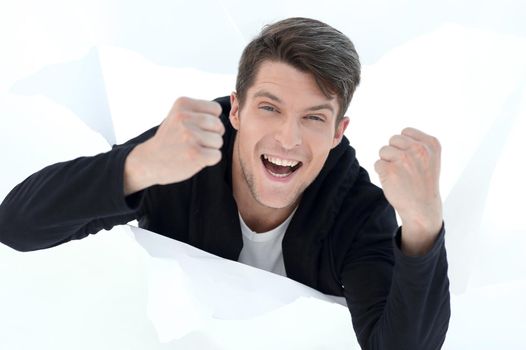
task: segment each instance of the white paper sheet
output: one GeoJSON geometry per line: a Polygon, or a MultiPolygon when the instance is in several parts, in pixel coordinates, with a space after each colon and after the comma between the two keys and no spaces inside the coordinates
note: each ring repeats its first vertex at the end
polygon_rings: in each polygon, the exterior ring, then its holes
{"type": "MultiPolygon", "coordinates": [[[[227,336],[228,332],[237,333],[239,328],[253,329],[251,337],[260,338],[261,332],[279,335],[276,339],[284,337],[288,338],[287,334],[292,328],[303,334],[303,338],[297,344],[312,344],[320,341],[319,346],[326,346],[329,337],[333,340],[336,347],[348,348],[355,342],[350,315],[345,305],[345,299],[325,295],[311,288],[296,282],[288,278],[233,261],[221,258],[180,242],[130,225],[129,229],[137,241],[150,255],[150,276],[148,284],[148,315],[158,333],[161,343],[201,334],[207,338],[212,337],[216,343],[222,339],[231,348],[236,344],[235,337],[231,338],[227,336]],[[283,321],[287,319],[294,322],[288,325],[283,321]]],[[[246,346],[247,343],[239,342],[239,346],[246,346]]]]}

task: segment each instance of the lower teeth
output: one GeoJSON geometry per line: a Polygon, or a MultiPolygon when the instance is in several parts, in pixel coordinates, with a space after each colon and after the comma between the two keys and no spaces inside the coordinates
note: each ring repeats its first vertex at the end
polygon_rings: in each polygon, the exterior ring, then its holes
{"type": "Polygon", "coordinates": [[[273,172],[269,170],[269,174],[270,172],[273,176],[281,178],[283,178],[288,176],[292,173],[284,174],[279,174],[273,173],[273,172]]]}
{"type": "Polygon", "coordinates": [[[278,177],[286,177],[290,175],[291,174],[293,173],[283,174],[276,174],[271,171],[268,172],[271,173],[273,176],[278,177]]]}

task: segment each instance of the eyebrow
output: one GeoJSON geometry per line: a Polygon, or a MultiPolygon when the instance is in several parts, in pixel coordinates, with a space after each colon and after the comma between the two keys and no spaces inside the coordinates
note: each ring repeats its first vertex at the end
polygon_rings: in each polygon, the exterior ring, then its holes
{"type": "MultiPolygon", "coordinates": [[[[279,103],[283,103],[283,102],[280,98],[269,92],[265,90],[259,90],[261,91],[257,91],[254,95],[254,98],[261,97],[266,97],[274,101],[279,103]]],[[[334,109],[330,104],[326,103],[322,104],[310,107],[311,108],[306,109],[306,111],[318,111],[324,109],[326,109],[334,113],[334,109]]]]}

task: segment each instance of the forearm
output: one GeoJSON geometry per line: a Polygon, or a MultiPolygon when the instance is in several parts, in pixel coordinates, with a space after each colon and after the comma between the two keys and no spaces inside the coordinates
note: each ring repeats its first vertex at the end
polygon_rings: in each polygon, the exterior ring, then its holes
{"type": "Polygon", "coordinates": [[[123,177],[122,172],[124,160],[131,145],[92,157],[83,157],[49,166],[34,174],[18,185],[9,193],[0,206],[0,241],[16,250],[27,251],[50,247],[72,239],[81,238],[102,228],[108,228],[118,223],[124,223],[133,219],[134,211],[127,206],[122,188],[123,177]]]}
{"type": "Polygon", "coordinates": [[[147,149],[148,145],[146,142],[137,145],[127,156],[124,164],[123,181],[124,188],[123,190],[125,196],[135,193],[156,184],[154,178],[154,174],[151,173],[152,169],[147,166],[147,149]]]}
{"type": "Polygon", "coordinates": [[[444,242],[445,230],[441,228],[430,250],[424,256],[408,256],[401,251],[402,233],[396,222],[394,212],[389,205],[372,213],[371,218],[363,228],[353,244],[353,248],[347,254],[343,270],[344,293],[352,316],[353,325],[362,349],[375,350],[396,349],[411,350],[439,349],[444,340],[450,317],[449,284],[447,273],[447,260],[444,242]]]}
{"type": "Polygon", "coordinates": [[[415,257],[406,256],[400,249],[400,234],[398,234],[395,250],[395,264],[390,291],[383,312],[372,330],[367,343],[367,349],[416,349],[420,350],[429,349],[439,349],[444,341],[450,318],[450,306],[449,283],[447,275],[447,262],[444,244],[444,233],[441,229],[438,239],[426,255],[415,257]]]}
{"type": "Polygon", "coordinates": [[[404,254],[408,256],[424,256],[431,250],[441,230],[443,223],[442,217],[435,220],[431,225],[427,226],[417,223],[404,221],[401,228],[401,249],[404,254]]]}

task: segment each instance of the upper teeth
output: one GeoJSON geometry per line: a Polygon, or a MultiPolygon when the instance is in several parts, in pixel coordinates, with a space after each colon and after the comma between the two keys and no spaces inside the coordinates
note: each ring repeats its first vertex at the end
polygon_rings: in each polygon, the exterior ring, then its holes
{"type": "Polygon", "coordinates": [[[282,159],[275,157],[269,156],[265,154],[263,155],[265,159],[274,164],[281,166],[287,166],[292,167],[296,166],[299,162],[294,160],[290,160],[282,159]]]}

